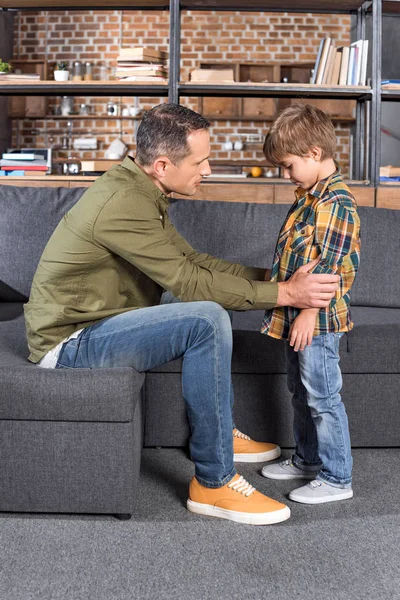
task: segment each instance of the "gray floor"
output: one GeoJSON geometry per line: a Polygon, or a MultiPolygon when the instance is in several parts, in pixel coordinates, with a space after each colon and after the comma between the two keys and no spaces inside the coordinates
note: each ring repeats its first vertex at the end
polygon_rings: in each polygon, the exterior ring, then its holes
{"type": "MultiPolygon", "coordinates": [[[[119,522],[110,517],[60,515],[56,516],[0,514],[0,600],[132,600],[207,600],[258,599],[291,600],[400,600],[400,469],[400,449],[360,449],[354,451],[354,499],[333,504],[310,507],[287,501],[292,510],[292,519],[276,526],[254,527],[193,515],[184,509],[188,482],[194,469],[182,450],[148,449],[144,451],[140,491],[136,513],[131,521],[119,522]]],[[[259,476],[260,465],[241,465],[240,472],[262,491],[277,499],[285,500],[285,495],[297,484],[292,482],[272,482],[259,476]]]]}

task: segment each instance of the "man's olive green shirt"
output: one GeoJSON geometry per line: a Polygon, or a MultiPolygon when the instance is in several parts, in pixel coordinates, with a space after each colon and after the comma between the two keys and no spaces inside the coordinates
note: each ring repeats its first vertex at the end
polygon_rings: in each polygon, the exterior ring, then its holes
{"type": "Polygon", "coordinates": [[[277,283],[262,282],[266,270],[246,267],[196,252],[177,232],[167,216],[168,199],[131,158],[127,157],[122,164],[111,169],[98,179],[83,195],[73,208],[67,212],[53,233],[43,253],[33,280],[29,302],[24,307],[30,353],[29,360],[36,363],[51,349],[78,330],[89,326],[103,319],[131,310],[158,305],[163,289],[168,290],[182,301],[213,300],[225,308],[234,310],[269,309],[276,305],[278,290],[277,283]]]}

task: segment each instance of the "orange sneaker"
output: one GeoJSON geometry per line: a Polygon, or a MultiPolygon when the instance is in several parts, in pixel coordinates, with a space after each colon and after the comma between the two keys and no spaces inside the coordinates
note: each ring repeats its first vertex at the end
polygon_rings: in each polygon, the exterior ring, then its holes
{"type": "Polygon", "coordinates": [[[233,438],[234,461],[239,462],[244,462],[248,463],[270,461],[274,460],[281,455],[281,450],[279,446],[273,443],[255,442],[248,436],[244,434],[235,428],[233,431],[233,438]]]}
{"type": "Polygon", "coordinates": [[[189,489],[189,498],[187,502],[188,511],[198,514],[216,517],[246,524],[257,525],[275,524],[287,520],[290,516],[290,510],[286,505],[272,499],[259,492],[241,476],[237,474],[228,484],[219,488],[210,488],[203,486],[193,477],[189,489]]]}

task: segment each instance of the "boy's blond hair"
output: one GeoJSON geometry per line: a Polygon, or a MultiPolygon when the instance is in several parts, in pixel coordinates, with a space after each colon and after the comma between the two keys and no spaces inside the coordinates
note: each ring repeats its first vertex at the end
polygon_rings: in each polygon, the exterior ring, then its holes
{"type": "Polygon", "coordinates": [[[275,165],[279,165],[284,157],[288,155],[306,156],[314,146],[322,149],[321,160],[334,157],[336,147],[336,138],[333,124],[325,112],[313,106],[296,103],[289,106],[280,113],[273,123],[265,139],[263,150],[267,160],[275,165]]]}

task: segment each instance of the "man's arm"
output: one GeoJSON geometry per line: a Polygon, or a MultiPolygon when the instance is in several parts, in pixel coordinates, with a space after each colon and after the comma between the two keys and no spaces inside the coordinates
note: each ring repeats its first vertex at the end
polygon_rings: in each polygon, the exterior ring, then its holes
{"type": "Polygon", "coordinates": [[[96,220],[92,234],[93,242],[107,249],[135,266],[139,272],[146,275],[161,287],[171,292],[182,301],[197,301],[210,300],[218,303],[225,308],[236,310],[269,309],[276,305],[278,290],[277,283],[262,281],[266,269],[260,269],[261,279],[248,279],[243,276],[243,267],[238,265],[238,275],[213,269],[208,258],[198,261],[190,245],[175,244],[167,226],[165,230],[158,208],[152,199],[144,193],[136,196],[133,203],[129,189],[123,189],[115,193],[102,208],[96,220]]]}

